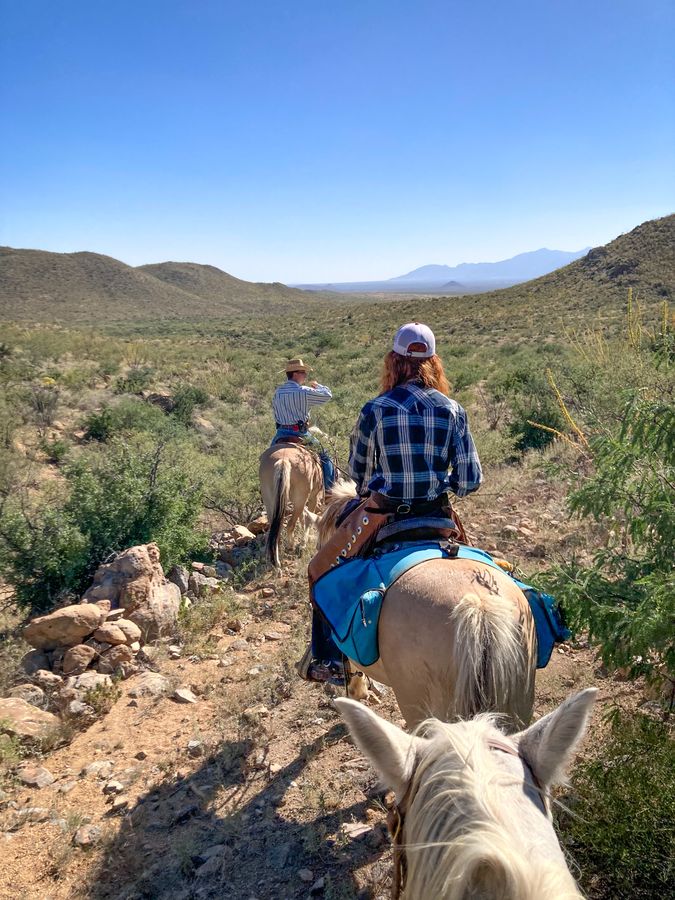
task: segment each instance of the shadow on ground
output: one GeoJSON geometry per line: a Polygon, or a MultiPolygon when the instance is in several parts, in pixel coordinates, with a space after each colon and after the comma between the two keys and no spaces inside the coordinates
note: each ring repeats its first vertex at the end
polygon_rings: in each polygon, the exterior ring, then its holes
{"type": "Polygon", "coordinates": [[[105,849],[101,862],[81,895],[89,900],[204,900],[210,898],[233,900],[322,897],[349,899],[376,896],[370,888],[359,889],[351,873],[365,864],[378,861],[378,881],[386,881],[389,866],[381,858],[389,844],[382,826],[377,826],[360,840],[349,841],[340,834],[342,822],[363,821],[369,801],[365,791],[363,801],[344,808],[326,811],[305,822],[299,810],[284,812],[289,784],[302,778],[307,763],[326,747],[346,739],[345,726],[337,723],[324,735],[301,747],[296,759],[272,777],[268,771],[251,769],[250,757],[254,752],[254,742],[248,738],[224,743],[188,776],[173,778],[145,794],[125,816],[118,834],[105,849]],[[313,874],[311,882],[303,882],[298,872],[308,868],[313,874]]]}

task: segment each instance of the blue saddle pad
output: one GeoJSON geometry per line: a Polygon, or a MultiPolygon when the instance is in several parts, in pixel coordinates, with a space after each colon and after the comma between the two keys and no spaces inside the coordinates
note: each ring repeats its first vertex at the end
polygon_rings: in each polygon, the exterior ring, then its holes
{"type": "MultiPolygon", "coordinates": [[[[469,558],[505,572],[488,553],[477,548],[459,546],[456,557],[452,557],[439,543],[429,542],[406,545],[386,551],[377,550],[369,557],[346,560],[322,576],[314,586],[314,600],[332,629],[335,642],[343,654],[360,665],[368,667],[379,659],[378,624],[382,605],[387,589],[403,574],[422,562],[439,558],[469,558]]],[[[514,578],[515,582],[527,597],[533,616],[537,637],[537,668],[544,668],[548,663],[555,643],[569,639],[571,633],[565,626],[560,609],[554,598],[514,578]]]]}

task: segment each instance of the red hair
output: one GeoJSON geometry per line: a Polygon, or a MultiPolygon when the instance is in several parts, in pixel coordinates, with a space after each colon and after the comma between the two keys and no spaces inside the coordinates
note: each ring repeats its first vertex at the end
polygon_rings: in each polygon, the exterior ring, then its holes
{"type": "Polygon", "coordinates": [[[451,388],[441,361],[437,355],[427,358],[404,357],[394,351],[390,351],[385,357],[381,381],[382,394],[394,388],[409,381],[419,381],[424,387],[435,389],[449,397],[451,388]]]}

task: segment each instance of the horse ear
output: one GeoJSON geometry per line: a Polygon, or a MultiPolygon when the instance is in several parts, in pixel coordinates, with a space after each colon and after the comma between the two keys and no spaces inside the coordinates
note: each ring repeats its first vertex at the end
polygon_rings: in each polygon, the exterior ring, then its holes
{"type": "Polygon", "coordinates": [[[514,736],[521,756],[527,761],[541,786],[547,788],[563,780],[565,772],[586,729],[591,711],[597,695],[597,688],[589,688],[565,700],[556,710],[542,718],[527,729],[514,736]]]}
{"type": "Polygon", "coordinates": [[[337,698],[333,701],[343,717],[356,744],[381,775],[386,787],[394,790],[400,800],[405,794],[414,770],[418,751],[423,743],[423,739],[406,734],[403,730],[383,719],[362,704],[346,698],[337,698]]]}

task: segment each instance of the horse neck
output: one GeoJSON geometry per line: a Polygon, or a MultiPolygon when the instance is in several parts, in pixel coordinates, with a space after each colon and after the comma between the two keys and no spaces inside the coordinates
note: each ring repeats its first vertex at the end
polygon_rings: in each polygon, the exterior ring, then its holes
{"type": "Polygon", "coordinates": [[[456,741],[451,757],[448,753],[447,735],[432,741],[432,748],[418,766],[411,790],[410,807],[405,814],[405,842],[408,870],[405,900],[421,900],[432,897],[454,900],[528,900],[579,898],[579,893],[566,865],[551,823],[541,809],[525,796],[522,771],[517,773],[518,760],[498,761],[482,737],[470,736],[471,722],[451,728],[465,729],[464,740],[456,741]]]}

